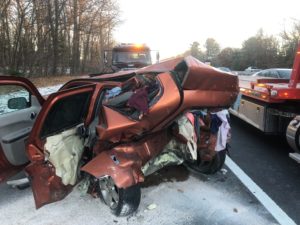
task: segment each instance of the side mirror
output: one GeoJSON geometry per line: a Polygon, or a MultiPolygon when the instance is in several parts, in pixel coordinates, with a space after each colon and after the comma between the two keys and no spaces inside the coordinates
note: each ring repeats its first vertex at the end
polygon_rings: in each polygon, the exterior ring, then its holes
{"type": "Polygon", "coordinates": [[[108,63],[108,52],[106,51],[104,51],[104,59],[103,57],[104,61],[104,65],[107,65],[108,63]]]}
{"type": "Polygon", "coordinates": [[[24,109],[28,107],[27,101],[25,97],[15,97],[17,98],[12,98],[8,100],[8,104],[7,104],[9,109],[18,109],[16,110],[24,109]]]}
{"type": "Polygon", "coordinates": [[[160,57],[160,55],[158,51],[157,50],[156,57],[156,63],[159,63],[160,57]]]}

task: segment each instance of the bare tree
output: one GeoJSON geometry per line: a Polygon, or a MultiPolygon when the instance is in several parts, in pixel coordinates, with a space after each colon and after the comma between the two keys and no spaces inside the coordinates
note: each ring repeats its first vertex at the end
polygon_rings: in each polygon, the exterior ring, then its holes
{"type": "Polygon", "coordinates": [[[113,42],[112,33],[114,29],[119,23],[119,10],[118,6],[114,0],[0,0],[0,69],[13,74],[21,73],[35,75],[63,74],[71,70],[73,74],[95,71],[101,69],[101,51],[106,48],[110,48],[113,42]]]}

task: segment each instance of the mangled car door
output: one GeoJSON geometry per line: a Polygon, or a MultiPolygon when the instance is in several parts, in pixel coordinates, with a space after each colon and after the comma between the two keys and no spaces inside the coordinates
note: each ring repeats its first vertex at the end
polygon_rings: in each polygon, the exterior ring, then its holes
{"type": "Polygon", "coordinates": [[[23,169],[28,162],[28,158],[25,152],[25,144],[28,139],[29,134],[35,121],[36,116],[39,112],[44,100],[33,84],[28,80],[24,78],[5,76],[0,76],[0,182],[4,181],[18,172],[23,169]]]}
{"type": "Polygon", "coordinates": [[[41,111],[29,138],[27,153],[31,162],[25,169],[31,181],[34,196],[37,209],[45,204],[60,200],[68,194],[77,181],[78,169],[84,148],[84,144],[86,136],[85,132],[91,120],[93,112],[92,108],[96,98],[93,96],[95,93],[95,85],[88,85],[77,88],[61,91],[49,96],[41,111]]]}

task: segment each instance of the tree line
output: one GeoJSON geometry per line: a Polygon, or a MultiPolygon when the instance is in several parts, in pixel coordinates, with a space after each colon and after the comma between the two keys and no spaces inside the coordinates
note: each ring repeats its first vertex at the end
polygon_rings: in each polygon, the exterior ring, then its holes
{"type": "Polygon", "coordinates": [[[69,73],[74,74],[89,72],[95,72],[102,69],[102,53],[104,49],[108,49],[113,45],[112,31],[118,24],[120,11],[117,3],[113,0],[0,0],[0,72],[7,73],[15,75],[20,74],[26,74],[42,76],[48,75],[65,74],[69,73]]]}
{"type": "Polygon", "coordinates": [[[265,35],[262,29],[259,30],[255,36],[251,37],[244,41],[241,48],[233,48],[229,47],[222,49],[215,39],[211,38],[207,39],[204,45],[204,49],[203,51],[198,41],[193,42],[190,48],[184,55],[190,54],[195,57],[204,62],[210,62],[214,66],[230,67],[233,70],[245,70],[248,66],[256,67],[261,69],[281,67],[284,68],[290,68],[292,67],[295,54],[300,37],[300,21],[294,19],[291,31],[283,30],[278,37],[271,35],[265,35]]]}

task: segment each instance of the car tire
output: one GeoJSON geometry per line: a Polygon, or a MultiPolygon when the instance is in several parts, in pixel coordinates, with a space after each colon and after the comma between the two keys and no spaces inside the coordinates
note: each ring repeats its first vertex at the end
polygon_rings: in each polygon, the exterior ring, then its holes
{"type": "Polygon", "coordinates": [[[227,150],[225,149],[226,150],[219,151],[217,152],[211,161],[201,161],[201,159],[199,159],[195,162],[186,162],[185,165],[187,168],[195,172],[206,174],[213,174],[220,170],[223,166],[225,161],[227,150]]]}
{"type": "Polygon", "coordinates": [[[141,190],[139,185],[138,184],[124,189],[125,188],[118,188],[111,177],[104,177],[106,178],[101,178],[99,181],[99,193],[100,197],[103,201],[110,209],[113,214],[117,216],[127,216],[135,212],[137,209],[140,203],[141,195],[141,190]]]}

